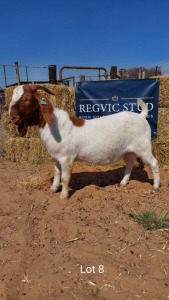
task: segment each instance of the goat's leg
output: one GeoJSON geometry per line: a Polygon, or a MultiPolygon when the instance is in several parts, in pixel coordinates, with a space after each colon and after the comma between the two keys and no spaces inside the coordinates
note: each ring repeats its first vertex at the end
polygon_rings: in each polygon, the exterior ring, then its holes
{"type": "Polygon", "coordinates": [[[134,163],[136,157],[134,153],[126,153],[124,157],[122,158],[125,160],[126,164],[125,172],[122,180],[120,183],[121,186],[126,186],[129,180],[131,173],[134,163]]]}
{"type": "Polygon", "coordinates": [[[59,189],[60,185],[61,171],[61,167],[59,163],[60,162],[56,162],[54,168],[54,179],[51,187],[50,188],[49,193],[52,194],[54,193],[59,189]]]}
{"type": "Polygon", "coordinates": [[[62,174],[61,175],[62,187],[62,191],[60,197],[60,199],[64,199],[68,198],[69,192],[69,184],[71,176],[71,175],[73,164],[72,162],[65,160],[67,161],[62,162],[61,165],[61,170],[62,174]]]}
{"type": "Polygon", "coordinates": [[[160,181],[159,168],[158,163],[155,157],[154,158],[153,154],[149,162],[149,167],[150,165],[153,174],[154,180],[153,188],[156,190],[159,189],[160,185],[160,181]]]}
{"type": "Polygon", "coordinates": [[[160,180],[159,169],[158,162],[154,156],[153,156],[152,152],[147,153],[146,151],[140,158],[144,161],[142,162],[144,162],[149,165],[152,171],[154,180],[153,188],[156,190],[159,188],[160,184],[160,180]]]}

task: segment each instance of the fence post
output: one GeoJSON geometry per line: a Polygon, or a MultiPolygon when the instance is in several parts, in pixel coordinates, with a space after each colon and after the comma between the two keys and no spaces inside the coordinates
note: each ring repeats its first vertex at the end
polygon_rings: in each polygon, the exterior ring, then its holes
{"type": "Polygon", "coordinates": [[[50,65],[48,66],[49,78],[49,82],[52,84],[56,84],[57,78],[56,69],[56,65],[50,65]]]}
{"type": "Polygon", "coordinates": [[[120,77],[121,79],[125,79],[125,69],[120,69],[120,73],[119,71],[120,77]]]}
{"type": "Polygon", "coordinates": [[[7,83],[6,70],[5,65],[3,65],[4,75],[5,85],[7,88],[7,83]]]}
{"type": "Polygon", "coordinates": [[[29,81],[28,78],[28,69],[26,65],[25,67],[26,75],[27,83],[29,81]]]}
{"type": "Polygon", "coordinates": [[[142,68],[141,67],[139,68],[138,79],[140,79],[142,78],[142,68]]]}
{"type": "Polygon", "coordinates": [[[110,73],[110,79],[116,79],[117,77],[117,66],[111,66],[110,73]]]}
{"type": "Polygon", "coordinates": [[[17,84],[20,85],[20,80],[19,67],[18,62],[15,62],[15,67],[17,82],[17,84]]]}
{"type": "Polygon", "coordinates": [[[155,76],[160,75],[161,75],[161,72],[160,67],[159,69],[157,65],[155,68],[155,76]]]}
{"type": "Polygon", "coordinates": [[[85,80],[85,75],[80,75],[80,82],[86,81],[85,80]]]}

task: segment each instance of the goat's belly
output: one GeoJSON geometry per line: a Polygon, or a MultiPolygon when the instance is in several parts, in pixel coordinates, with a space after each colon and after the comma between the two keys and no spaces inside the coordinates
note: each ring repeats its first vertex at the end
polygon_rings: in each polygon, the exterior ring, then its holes
{"type": "Polygon", "coordinates": [[[82,161],[93,163],[102,164],[106,164],[115,162],[119,160],[122,155],[122,152],[120,151],[114,151],[114,149],[102,149],[96,148],[98,149],[84,149],[78,153],[77,158],[77,160],[82,161]]]}

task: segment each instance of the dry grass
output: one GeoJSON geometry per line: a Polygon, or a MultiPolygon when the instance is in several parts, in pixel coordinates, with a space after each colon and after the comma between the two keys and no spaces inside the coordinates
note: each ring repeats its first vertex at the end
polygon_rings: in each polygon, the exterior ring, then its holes
{"type": "Polygon", "coordinates": [[[49,179],[37,176],[32,176],[31,174],[31,176],[24,180],[19,182],[19,184],[21,184],[26,191],[27,189],[30,193],[32,190],[40,190],[45,189],[45,191],[48,187],[49,183],[49,179]]]}

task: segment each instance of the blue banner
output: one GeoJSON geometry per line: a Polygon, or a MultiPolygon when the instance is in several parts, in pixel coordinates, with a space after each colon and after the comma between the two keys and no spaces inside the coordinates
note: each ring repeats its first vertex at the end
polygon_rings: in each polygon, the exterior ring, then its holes
{"type": "Polygon", "coordinates": [[[152,136],[157,136],[158,107],[159,87],[159,79],[134,79],[132,80],[116,80],[94,81],[90,81],[80,82],[76,84],[76,115],[81,118],[87,119],[91,119],[101,117],[105,115],[109,115],[123,111],[127,111],[140,112],[140,108],[137,104],[137,99],[140,98],[146,103],[148,104],[148,115],[147,119],[151,127],[152,136]]]}

